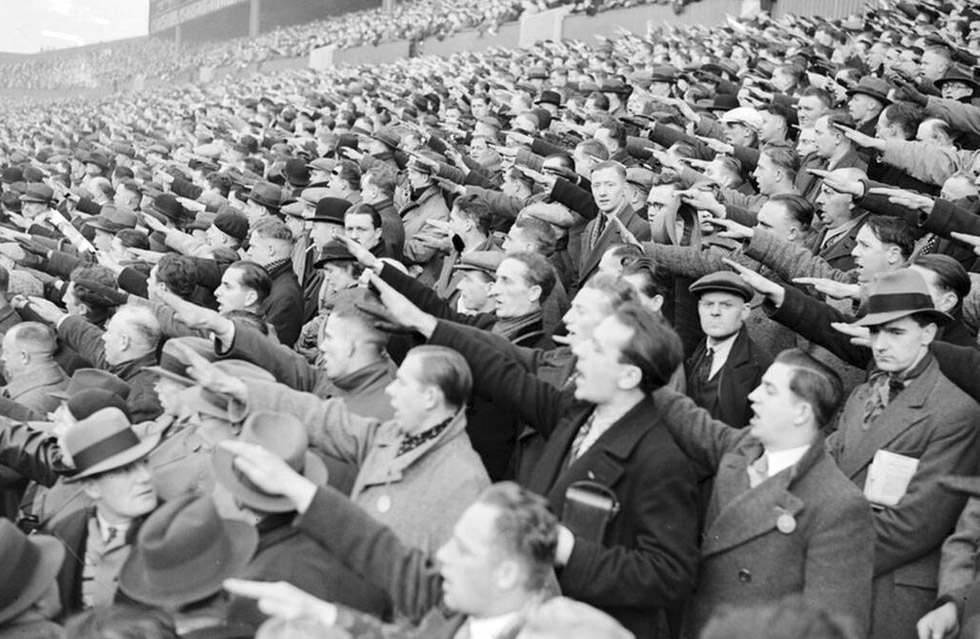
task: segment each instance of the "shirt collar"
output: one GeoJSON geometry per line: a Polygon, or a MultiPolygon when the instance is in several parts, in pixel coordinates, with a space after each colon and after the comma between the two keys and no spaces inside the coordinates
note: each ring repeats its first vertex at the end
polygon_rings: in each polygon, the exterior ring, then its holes
{"type": "Polygon", "coordinates": [[[512,612],[497,616],[478,618],[474,617],[470,617],[467,622],[469,626],[470,634],[471,639],[496,639],[502,636],[506,631],[510,629],[520,620],[521,612],[512,612]]]}
{"type": "Polygon", "coordinates": [[[810,447],[810,443],[805,445],[778,451],[772,451],[766,450],[764,454],[766,455],[768,465],[767,475],[771,477],[788,468],[796,464],[805,454],[810,447]]]}
{"type": "Polygon", "coordinates": [[[120,524],[109,524],[96,510],[96,519],[102,542],[106,544],[110,542],[110,528],[115,528],[114,540],[116,541],[125,539],[128,531],[131,525],[130,523],[120,524]]]}
{"type": "Polygon", "coordinates": [[[739,333],[739,332],[719,341],[717,341],[710,337],[706,337],[706,347],[713,349],[713,361],[726,361],[729,354],[739,333]]]}

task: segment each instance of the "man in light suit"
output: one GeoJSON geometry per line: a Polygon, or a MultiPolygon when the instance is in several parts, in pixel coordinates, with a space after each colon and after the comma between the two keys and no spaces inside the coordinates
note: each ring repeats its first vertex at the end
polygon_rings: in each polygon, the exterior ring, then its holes
{"type": "Polygon", "coordinates": [[[865,636],[868,627],[871,593],[874,539],[871,512],[867,503],[825,452],[821,428],[829,422],[841,400],[841,382],[832,370],[798,349],[784,350],[763,375],[760,384],[749,395],[753,416],[747,429],[738,430],[716,420],[690,399],[668,389],[659,390],[655,397],[670,431],[701,477],[716,476],[704,527],[699,578],[686,623],[689,636],[696,636],[712,614],[725,605],[756,605],[797,593],[808,603],[847,617],[859,636],[865,636]]]}

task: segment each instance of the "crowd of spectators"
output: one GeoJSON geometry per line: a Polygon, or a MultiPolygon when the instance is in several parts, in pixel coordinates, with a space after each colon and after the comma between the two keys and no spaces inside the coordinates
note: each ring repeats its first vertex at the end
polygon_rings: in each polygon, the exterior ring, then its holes
{"type": "Polygon", "coordinates": [[[0,638],[315,637],[833,639],[975,638],[980,622],[980,377],[980,11],[965,0],[944,3],[882,3],[842,20],[795,16],[730,19],[722,28],[661,26],[649,35],[404,59],[391,65],[284,72],[94,98],[0,106],[0,571],[0,638]]]}
{"type": "Polygon", "coordinates": [[[277,58],[288,58],[308,55],[314,49],[330,45],[343,49],[401,40],[417,43],[427,39],[441,39],[464,30],[475,29],[484,34],[494,34],[502,24],[516,21],[523,15],[571,3],[573,12],[593,13],[668,0],[584,0],[572,3],[561,0],[414,0],[397,3],[391,12],[378,8],[354,12],[288,27],[278,27],[257,36],[179,45],[171,41],[155,37],[72,50],[40,54],[16,62],[0,64],[0,88],[35,89],[118,87],[140,75],[162,83],[172,82],[183,73],[203,66],[242,68],[250,64],[277,58]]]}

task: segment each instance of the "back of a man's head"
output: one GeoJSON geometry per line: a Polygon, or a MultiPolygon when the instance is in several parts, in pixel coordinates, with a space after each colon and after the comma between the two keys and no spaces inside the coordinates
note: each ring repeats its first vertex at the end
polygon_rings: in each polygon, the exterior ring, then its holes
{"type": "Polygon", "coordinates": [[[816,427],[821,428],[829,424],[843,397],[843,384],[837,373],[828,366],[798,348],[783,350],[775,359],[774,363],[784,364],[792,370],[789,382],[789,388],[798,398],[811,406],[816,427]]]}

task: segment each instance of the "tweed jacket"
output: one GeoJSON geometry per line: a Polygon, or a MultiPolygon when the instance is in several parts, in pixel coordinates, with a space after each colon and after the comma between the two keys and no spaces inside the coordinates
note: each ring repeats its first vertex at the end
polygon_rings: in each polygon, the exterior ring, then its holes
{"type": "Polygon", "coordinates": [[[695,477],[687,461],[667,431],[658,406],[649,396],[643,399],[604,432],[589,449],[569,465],[566,459],[574,438],[594,409],[594,404],[575,400],[573,388],[562,391],[532,375],[519,363],[453,324],[440,320],[429,342],[454,348],[466,358],[474,375],[474,387],[496,404],[515,410],[521,419],[548,439],[534,472],[524,483],[529,489],[547,497],[555,513],[563,514],[568,488],[576,481],[595,481],[613,491],[621,507],[611,519],[602,539],[587,539],[577,535],[571,557],[558,575],[562,593],[605,610],[639,638],[665,637],[664,611],[684,598],[692,586],[696,564],[697,499],[695,477]]]}
{"type": "Polygon", "coordinates": [[[774,233],[756,228],[751,240],[746,248],[746,255],[770,268],[787,282],[799,277],[816,277],[830,279],[845,283],[855,283],[857,274],[855,270],[841,270],[830,265],[826,259],[819,257],[805,247],[782,240],[774,233]]]}
{"type": "MultiPolygon", "coordinates": [[[[763,374],[771,362],[772,357],[756,345],[747,328],[743,326],[736,337],[728,356],[725,362],[716,375],[718,379],[717,410],[712,416],[730,426],[741,429],[747,424],[751,413],[747,396],[758,384],[763,374]]],[[[685,367],[688,375],[693,373],[696,365],[705,354],[707,342],[703,339],[685,367]]],[[[691,389],[691,381],[689,377],[687,387],[691,389]]]]}
{"type": "Polygon", "coordinates": [[[936,593],[941,543],[952,532],[966,499],[941,487],[937,480],[946,474],[974,474],[978,459],[977,424],[980,419],[980,406],[944,376],[934,358],[928,354],[923,373],[909,381],[907,385],[865,429],[863,415],[871,388],[868,383],[859,385],[847,400],[840,417],[837,431],[827,438],[828,449],[843,473],[860,488],[864,488],[870,464],[879,449],[918,459],[918,466],[904,496],[896,506],[877,510],[874,519],[876,533],[875,558],[875,601],[872,624],[872,637],[915,637],[915,616],[928,612],[929,601],[925,610],[901,609],[896,599],[904,588],[936,593]]]}
{"type": "Polygon", "coordinates": [[[432,553],[451,536],[452,527],[459,516],[490,482],[482,463],[472,448],[466,433],[466,415],[460,410],[441,435],[400,456],[396,454],[402,439],[402,427],[394,420],[383,422],[351,413],[343,399],[324,399],[289,389],[280,384],[246,381],[248,400],[247,404],[232,403],[232,416],[243,418],[252,411],[270,411],[293,415],[306,425],[312,447],[357,466],[358,470],[350,498],[383,524],[391,527],[406,544],[432,553]]]}
{"type": "Polygon", "coordinates": [[[60,403],[60,399],[50,396],[51,392],[61,391],[68,385],[68,377],[57,363],[51,361],[30,369],[10,381],[2,390],[4,396],[24,406],[41,415],[45,415],[56,408],[60,403]]]}
{"type": "MultiPolygon", "coordinates": [[[[409,202],[400,212],[403,222],[405,235],[404,256],[407,263],[427,266],[437,255],[436,249],[426,245],[417,237],[425,227],[428,220],[446,220],[449,216],[449,211],[440,188],[434,185],[427,188],[417,201],[409,202]]],[[[437,273],[429,272],[429,282],[433,281],[437,273]]]]}
{"type": "Polygon", "coordinates": [[[725,605],[754,605],[799,593],[807,602],[849,618],[862,638],[868,627],[873,571],[874,532],[870,507],[862,496],[825,452],[823,438],[818,435],[801,461],[751,489],[746,468],[763,454],[763,445],[747,430],[736,430],[712,418],[688,398],[671,390],[663,389],[654,394],[672,434],[702,477],[716,477],[702,536],[700,574],[686,626],[692,637],[718,608],[725,605]],[[786,515],[792,518],[791,531],[787,526],[786,515]]]}
{"type": "Polygon", "coordinates": [[[839,237],[822,249],[821,245],[827,232],[827,226],[813,236],[812,241],[806,246],[818,257],[824,260],[831,267],[845,272],[852,270],[855,266],[854,257],[850,254],[856,244],[856,235],[863,226],[868,214],[864,213],[857,216],[855,223],[843,236],[839,237]]]}

